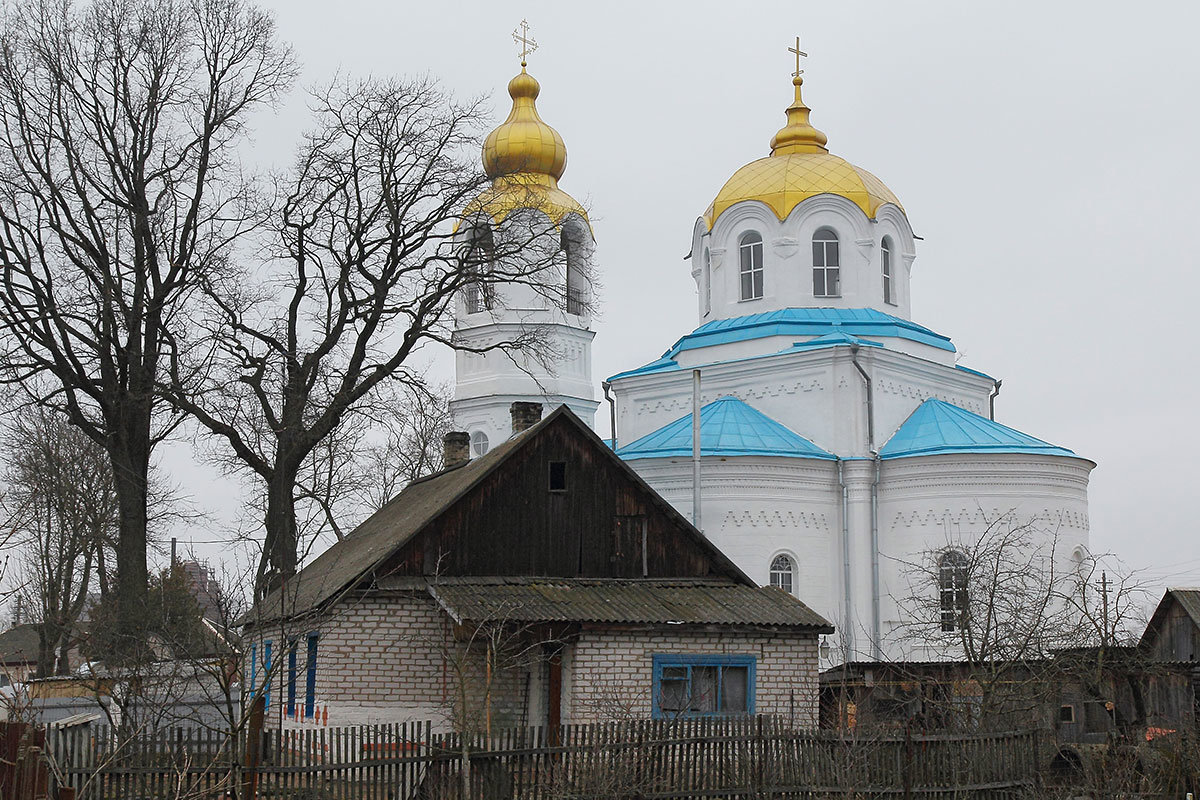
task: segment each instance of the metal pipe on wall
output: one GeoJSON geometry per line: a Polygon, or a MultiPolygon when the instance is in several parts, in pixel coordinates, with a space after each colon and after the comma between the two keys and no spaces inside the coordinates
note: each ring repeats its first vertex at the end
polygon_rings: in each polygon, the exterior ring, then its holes
{"type": "Polygon", "coordinates": [[[849,539],[848,510],[848,492],[843,473],[843,462],[842,458],[837,458],[838,480],[842,495],[842,534],[843,556],[844,604],[841,642],[843,653],[843,663],[849,663],[852,650],[853,625],[852,614],[851,561],[851,551],[849,539]]]}
{"type": "Polygon", "coordinates": [[[701,373],[700,369],[694,369],[693,376],[692,446],[693,452],[693,525],[702,532],[701,519],[701,424],[700,420],[701,406],[701,373]]]}
{"type": "Polygon", "coordinates": [[[604,396],[610,407],[610,428],[611,446],[614,453],[617,449],[617,440],[616,419],[615,398],[610,395],[611,383],[607,381],[602,381],[602,389],[604,396]]]}
{"type": "Polygon", "coordinates": [[[873,459],[874,471],[871,488],[871,564],[872,618],[871,623],[872,643],[872,658],[877,661],[882,660],[879,560],[878,495],[878,488],[880,473],[880,459],[875,447],[874,432],[873,381],[857,360],[859,345],[851,345],[852,362],[864,381],[866,397],[867,435],[867,448],[873,459]]]}

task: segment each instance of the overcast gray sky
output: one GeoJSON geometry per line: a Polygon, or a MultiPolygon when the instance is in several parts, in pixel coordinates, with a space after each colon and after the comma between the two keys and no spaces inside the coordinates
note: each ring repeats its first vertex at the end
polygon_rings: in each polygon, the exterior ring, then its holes
{"type": "MultiPolygon", "coordinates": [[[[565,138],[570,160],[561,185],[592,209],[604,289],[594,348],[595,380],[651,360],[696,324],[694,286],[684,261],[694,221],[734,169],[766,153],[791,98],[789,45],[798,34],[807,53],[805,98],[832,151],[875,173],[898,195],[920,237],[912,285],[913,319],[953,338],[967,365],[1005,380],[997,407],[998,420],[1097,461],[1090,493],[1093,548],[1118,552],[1131,566],[1148,568],[1157,584],[1200,584],[1200,529],[1195,520],[1198,379],[1193,317],[1200,293],[1197,128],[1200,67],[1194,53],[1200,3],[1034,2],[947,2],[421,3],[372,0],[274,0],[279,28],[304,64],[303,83],[322,83],[339,70],[348,76],[431,73],[461,96],[488,96],[498,123],[509,110],[505,84],[520,67],[510,33],[524,16],[540,46],[528,65],[543,87],[538,110],[565,138]]],[[[256,152],[283,165],[306,116],[301,92],[258,128],[256,152]]],[[[194,485],[198,502],[226,520],[237,513],[234,496],[210,487],[176,446],[165,461],[179,482],[194,485]]],[[[183,535],[210,539],[200,528],[183,535]]]]}

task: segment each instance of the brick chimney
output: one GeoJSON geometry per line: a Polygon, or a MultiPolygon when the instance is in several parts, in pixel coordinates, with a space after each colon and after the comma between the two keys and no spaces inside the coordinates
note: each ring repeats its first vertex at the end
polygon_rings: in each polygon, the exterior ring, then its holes
{"type": "Polygon", "coordinates": [[[470,435],[466,432],[452,431],[445,434],[443,438],[444,452],[444,468],[456,467],[470,460],[470,435]]]}
{"type": "Polygon", "coordinates": [[[513,434],[519,433],[531,427],[539,422],[542,416],[542,403],[522,402],[513,402],[510,408],[513,434]]]}

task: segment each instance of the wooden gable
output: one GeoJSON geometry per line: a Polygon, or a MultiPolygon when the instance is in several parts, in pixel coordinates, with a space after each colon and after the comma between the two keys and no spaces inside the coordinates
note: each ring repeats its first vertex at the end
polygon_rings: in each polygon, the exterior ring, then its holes
{"type": "Polygon", "coordinates": [[[1200,628],[1194,615],[1200,605],[1200,593],[1195,590],[1168,590],[1155,610],[1142,638],[1141,646],[1155,662],[1193,662],[1200,656],[1200,628]]]}
{"type": "Polygon", "coordinates": [[[744,574],[611,453],[601,441],[563,408],[535,428],[483,479],[451,503],[386,560],[377,576],[536,576],[610,578],[721,577],[749,584],[744,574]]]}

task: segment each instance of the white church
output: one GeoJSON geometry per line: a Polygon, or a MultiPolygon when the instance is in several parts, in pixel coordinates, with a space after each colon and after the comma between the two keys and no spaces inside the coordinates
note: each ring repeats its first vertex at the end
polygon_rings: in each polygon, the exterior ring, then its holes
{"type": "MultiPolygon", "coordinates": [[[[802,100],[799,69],[785,124],[770,141],[770,154],[739,169],[717,191],[691,232],[690,269],[698,289],[697,327],[684,333],[654,362],[634,366],[605,380],[618,454],[752,577],[793,593],[837,626],[821,666],[848,661],[937,658],[938,652],[905,639],[902,598],[911,590],[911,564],[933,554],[940,569],[942,609],[952,627],[961,544],[999,519],[1040,520],[1064,566],[1085,556],[1088,543],[1088,481],[1094,462],[993,420],[998,380],[961,364],[951,339],[911,320],[910,278],[917,246],[901,201],[875,175],[831,153],[802,100]],[[699,459],[695,459],[693,412],[699,387],[699,459]]],[[[564,141],[536,112],[537,82],[523,67],[509,85],[513,111],[486,139],[482,161],[494,185],[469,210],[461,238],[535,216],[561,235],[562,256],[548,278],[560,291],[536,293],[523,286],[468,291],[459,303],[455,335],[461,344],[485,346],[537,325],[557,353],[554,367],[497,353],[457,353],[454,428],[469,432],[476,456],[510,435],[509,408],[514,400],[566,405],[593,426],[599,402],[592,380],[589,275],[594,274],[595,244],[586,211],[557,185],[567,165],[564,141]]]]}

